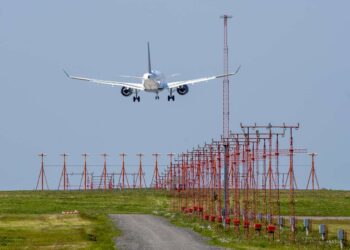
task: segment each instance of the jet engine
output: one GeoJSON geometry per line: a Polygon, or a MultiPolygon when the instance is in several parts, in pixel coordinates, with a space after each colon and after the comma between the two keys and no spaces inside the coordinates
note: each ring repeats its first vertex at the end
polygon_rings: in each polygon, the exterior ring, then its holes
{"type": "Polygon", "coordinates": [[[131,88],[123,87],[121,89],[121,94],[126,97],[132,95],[133,91],[131,88]]]}
{"type": "Polygon", "coordinates": [[[178,94],[180,95],[184,95],[188,93],[189,91],[189,87],[187,85],[183,85],[177,88],[177,90],[178,94]]]}

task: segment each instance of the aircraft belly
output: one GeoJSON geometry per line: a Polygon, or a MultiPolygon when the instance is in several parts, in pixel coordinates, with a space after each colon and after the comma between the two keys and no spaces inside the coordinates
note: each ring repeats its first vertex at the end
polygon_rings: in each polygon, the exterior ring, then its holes
{"type": "Polygon", "coordinates": [[[160,84],[157,82],[153,80],[149,79],[148,79],[144,81],[144,85],[145,91],[158,91],[160,88],[160,84]]]}

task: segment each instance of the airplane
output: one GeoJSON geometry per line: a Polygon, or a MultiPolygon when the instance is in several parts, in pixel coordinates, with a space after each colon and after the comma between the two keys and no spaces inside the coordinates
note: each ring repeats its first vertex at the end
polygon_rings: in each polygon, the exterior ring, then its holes
{"type": "Polygon", "coordinates": [[[71,79],[87,81],[99,84],[113,86],[117,86],[121,87],[121,94],[126,97],[136,94],[133,97],[133,102],[140,102],[139,92],[143,91],[147,92],[156,93],[155,99],[159,101],[159,92],[167,89],[169,91],[168,100],[175,101],[174,90],[180,95],[186,95],[189,91],[189,84],[193,85],[202,82],[207,82],[207,81],[230,76],[237,74],[241,66],[238,67],[235,72],[227,74],[200,78],[196,79],[170,82],[167,82],[164,76],[161,72],[156,70],[152,70],[151,66],[150,47],[148,41],[147,45],[148,49],[148,71],[142,77],[134,76],[121,76],[124,77],[135,78],[141,80],[141,83],[122,82],[116,81],[106,80],[102,80],[77,76],[72,76],[68,74],[65,70],[63,70],[66,76],[71,79]]]}

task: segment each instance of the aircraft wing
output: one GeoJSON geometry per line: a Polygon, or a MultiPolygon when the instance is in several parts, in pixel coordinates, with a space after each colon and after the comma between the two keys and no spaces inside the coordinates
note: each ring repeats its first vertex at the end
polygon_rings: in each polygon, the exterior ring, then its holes
{"type": "Polygon", "coordinates": [[[144,90],[144,88],[142,84],[140,83],[119,82],[107,80],[103,80],[88,78],[76,76],[72,76],[68,74],[65,70],[63,70],[67,77],[71,79],[87,81],[99,84],[107,85],[115,87],[115,86],[124,87],[137,90],[144,90]]]}
{"type": "Polygon", "coordinates": [[[167,84],[169,89],[171,89],[179,87],[184,85],[193,84],[191,85],[196,84],[202,82],[207,82],[207,81],[228,76],[236,75],[238,72],[241,66],[239,66],[235,72],[227,74],[228,75],[222,75],[207,77],[200,78],[196,79],[180,81],[172,82],[170,82],[167,84]]]}

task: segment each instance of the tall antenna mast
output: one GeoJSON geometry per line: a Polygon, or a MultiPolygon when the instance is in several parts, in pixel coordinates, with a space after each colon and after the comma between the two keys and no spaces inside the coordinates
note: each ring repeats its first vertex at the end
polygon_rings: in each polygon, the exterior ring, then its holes
{"type": "Polygon", "coordinates": [[[224,75],[226,75],[223,80],[223,135],[222,135],[224,142],[224,218],[223,222],[224,228],[226,225],[226,221],[229,220],[229,182],[228,178],[229,156],[229,147],[228,142],[230,133],[229,124],[229,80],[227,75],[228,73],[228,54],[227,31],[227,20],[233,16],[224,15],[220,17],[224,19],[224,75]]]}
{"type": "MultiPolygon", "coordinates": [[[[229,138],[229,81],[228,76],[223,77],[223,137],[225,138],[229,138]]],[[[219,17],[224,19],[224,75],[228,74],[228,52],[227,33],[227,20],[231,18],[232,18],[232,16],[224,15],[223,16],[219,17]]]]}

